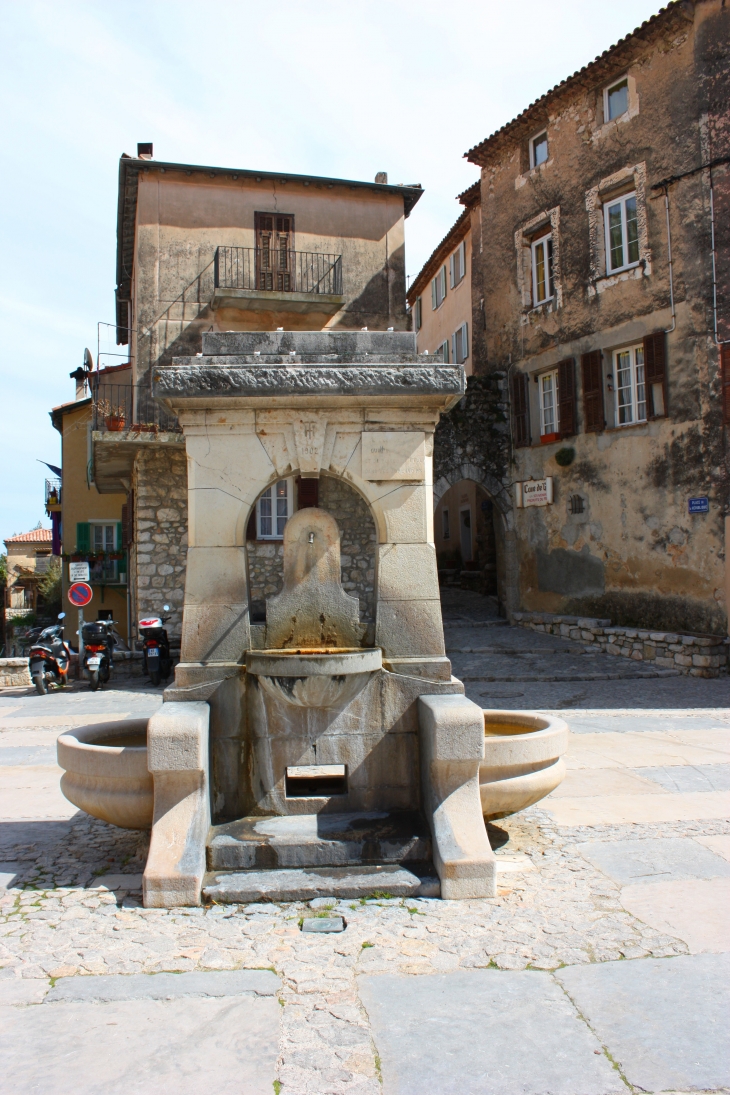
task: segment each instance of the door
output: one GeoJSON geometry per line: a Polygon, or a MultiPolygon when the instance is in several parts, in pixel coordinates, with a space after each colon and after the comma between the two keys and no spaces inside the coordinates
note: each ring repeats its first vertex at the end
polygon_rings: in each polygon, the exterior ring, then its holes
{"type": "Polygon", "coordinates": [[[472,561],[473,556],[472,545],[472,533],[471,508],[468,506],[460,509],[460,541],[462,561],[465,564],[472,561]]]}
{"type": "Polygon", "coordinates": [[[295,291],[294,262],[294,217],[290,215],[278,215],[262,213],[255,213],[256,254],[256,286],[257,290],[286,292],[295,291]]]}

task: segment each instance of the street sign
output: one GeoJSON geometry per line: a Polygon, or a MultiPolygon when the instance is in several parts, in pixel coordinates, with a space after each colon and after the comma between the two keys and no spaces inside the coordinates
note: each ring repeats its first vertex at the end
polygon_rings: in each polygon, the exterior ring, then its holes
{"type": "Polygon", "coordinates": [[[709,512],[709,499],[706,495],[701,497],[689,498],[688,503],[688,513],[705,513],[709,512]]]}
{"type": "Polygon", "coordinates": [[[69,562],[69,580],[71,583],[80,582],[84,582],[88,583],[90,575],[88,562],[69,562]]]}
{"type": "Polygon", "coordinates": [[[78,608],[82,608],[91,602],[93,595],[92,588],[85,582],[76,582],[69,587],[68,592],[68,598],[71,604],[78,608]]]}

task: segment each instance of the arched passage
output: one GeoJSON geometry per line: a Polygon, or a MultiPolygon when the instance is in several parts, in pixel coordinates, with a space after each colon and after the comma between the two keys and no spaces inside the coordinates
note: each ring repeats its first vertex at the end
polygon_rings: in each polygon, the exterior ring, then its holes
{"type": "Polygon", "coordinates": [[[512,512],[508,494],[501,484],[492,483],[486,484],[476,470],[467,465],[456,469],[453,475],[441,478],[434,488],[434,537],[441,584],[456,585],[494,598],[500,615],[515,609],[517,592],[515,576],[514,537],[512,529],[512,512]]]}

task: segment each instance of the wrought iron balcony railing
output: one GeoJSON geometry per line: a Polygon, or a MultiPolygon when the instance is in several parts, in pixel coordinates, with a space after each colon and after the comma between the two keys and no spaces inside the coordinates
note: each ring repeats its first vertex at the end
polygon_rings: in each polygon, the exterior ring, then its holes
{"type": "Polygon", "coordinates": [[[342,256],[271,248],[252,248],[233,246],[219,246],[216,251],[214,268],[215,288],[294,293],[339,295],[343,293],[342,256]]]}
{"type": "Polygon", "coordinates": [[[94,431],[107,432],[133,431],[138,432],[179,432],[180,428],[177,418],[151,396],[149,389],[141,385],[117,385],[100,382],[96,383],[92,376],[91,383],[93,405],[92,427],[94,431]]]}
{"type": "Polygon", "coordinates": [[[50,506],[61,505],[62,499],[62,482],[60,478],[45,479],[45,506],[50,506]]]}

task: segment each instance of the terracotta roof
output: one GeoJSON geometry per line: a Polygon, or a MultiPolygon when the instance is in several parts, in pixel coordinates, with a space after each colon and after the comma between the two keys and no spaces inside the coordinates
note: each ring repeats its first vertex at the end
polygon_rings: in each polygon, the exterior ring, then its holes
{"type": "Polygon", "coordinates": [[[428,282],[456,246],[468,233],[470,226],[470,211],[468,207],[462,213],[455,223],[430,256],[408,290],[406,300],[412,305],[416,298],[423,290],[428,282]]]}
{"type": "Polygon", "coordinates": [[[460,203],[468,208],[480,202],[481,198],[481,179],[478,179],[468,188],[457,196],[457,199],[460,203]]]}
{"type": "Polygon", "coordinates": [[[6,544],[10,543],[25,542],[51,542],[52,538],[52,531],[50,528],[46,529],[35,529],[28,532],[9,537],[4,540],[6,544]]]}
{"type": "Polygon", "coordinates": [[[663,30],[666,23],[673,21],[679,23],[693,20],[692,5],[683,0],[674,0],[656,14],[588,64],[544,94],[512,120],[463,155],[471,163],[483,165],[488,154],[499,149],[507,139],[517,135],[524,126],[532,123],[534,114],[543,112],[566,92],[572,92],[583,87],[589,87],[616,74],[632,59],[637,44],[654,36],[655,32],[663,30]]]}

